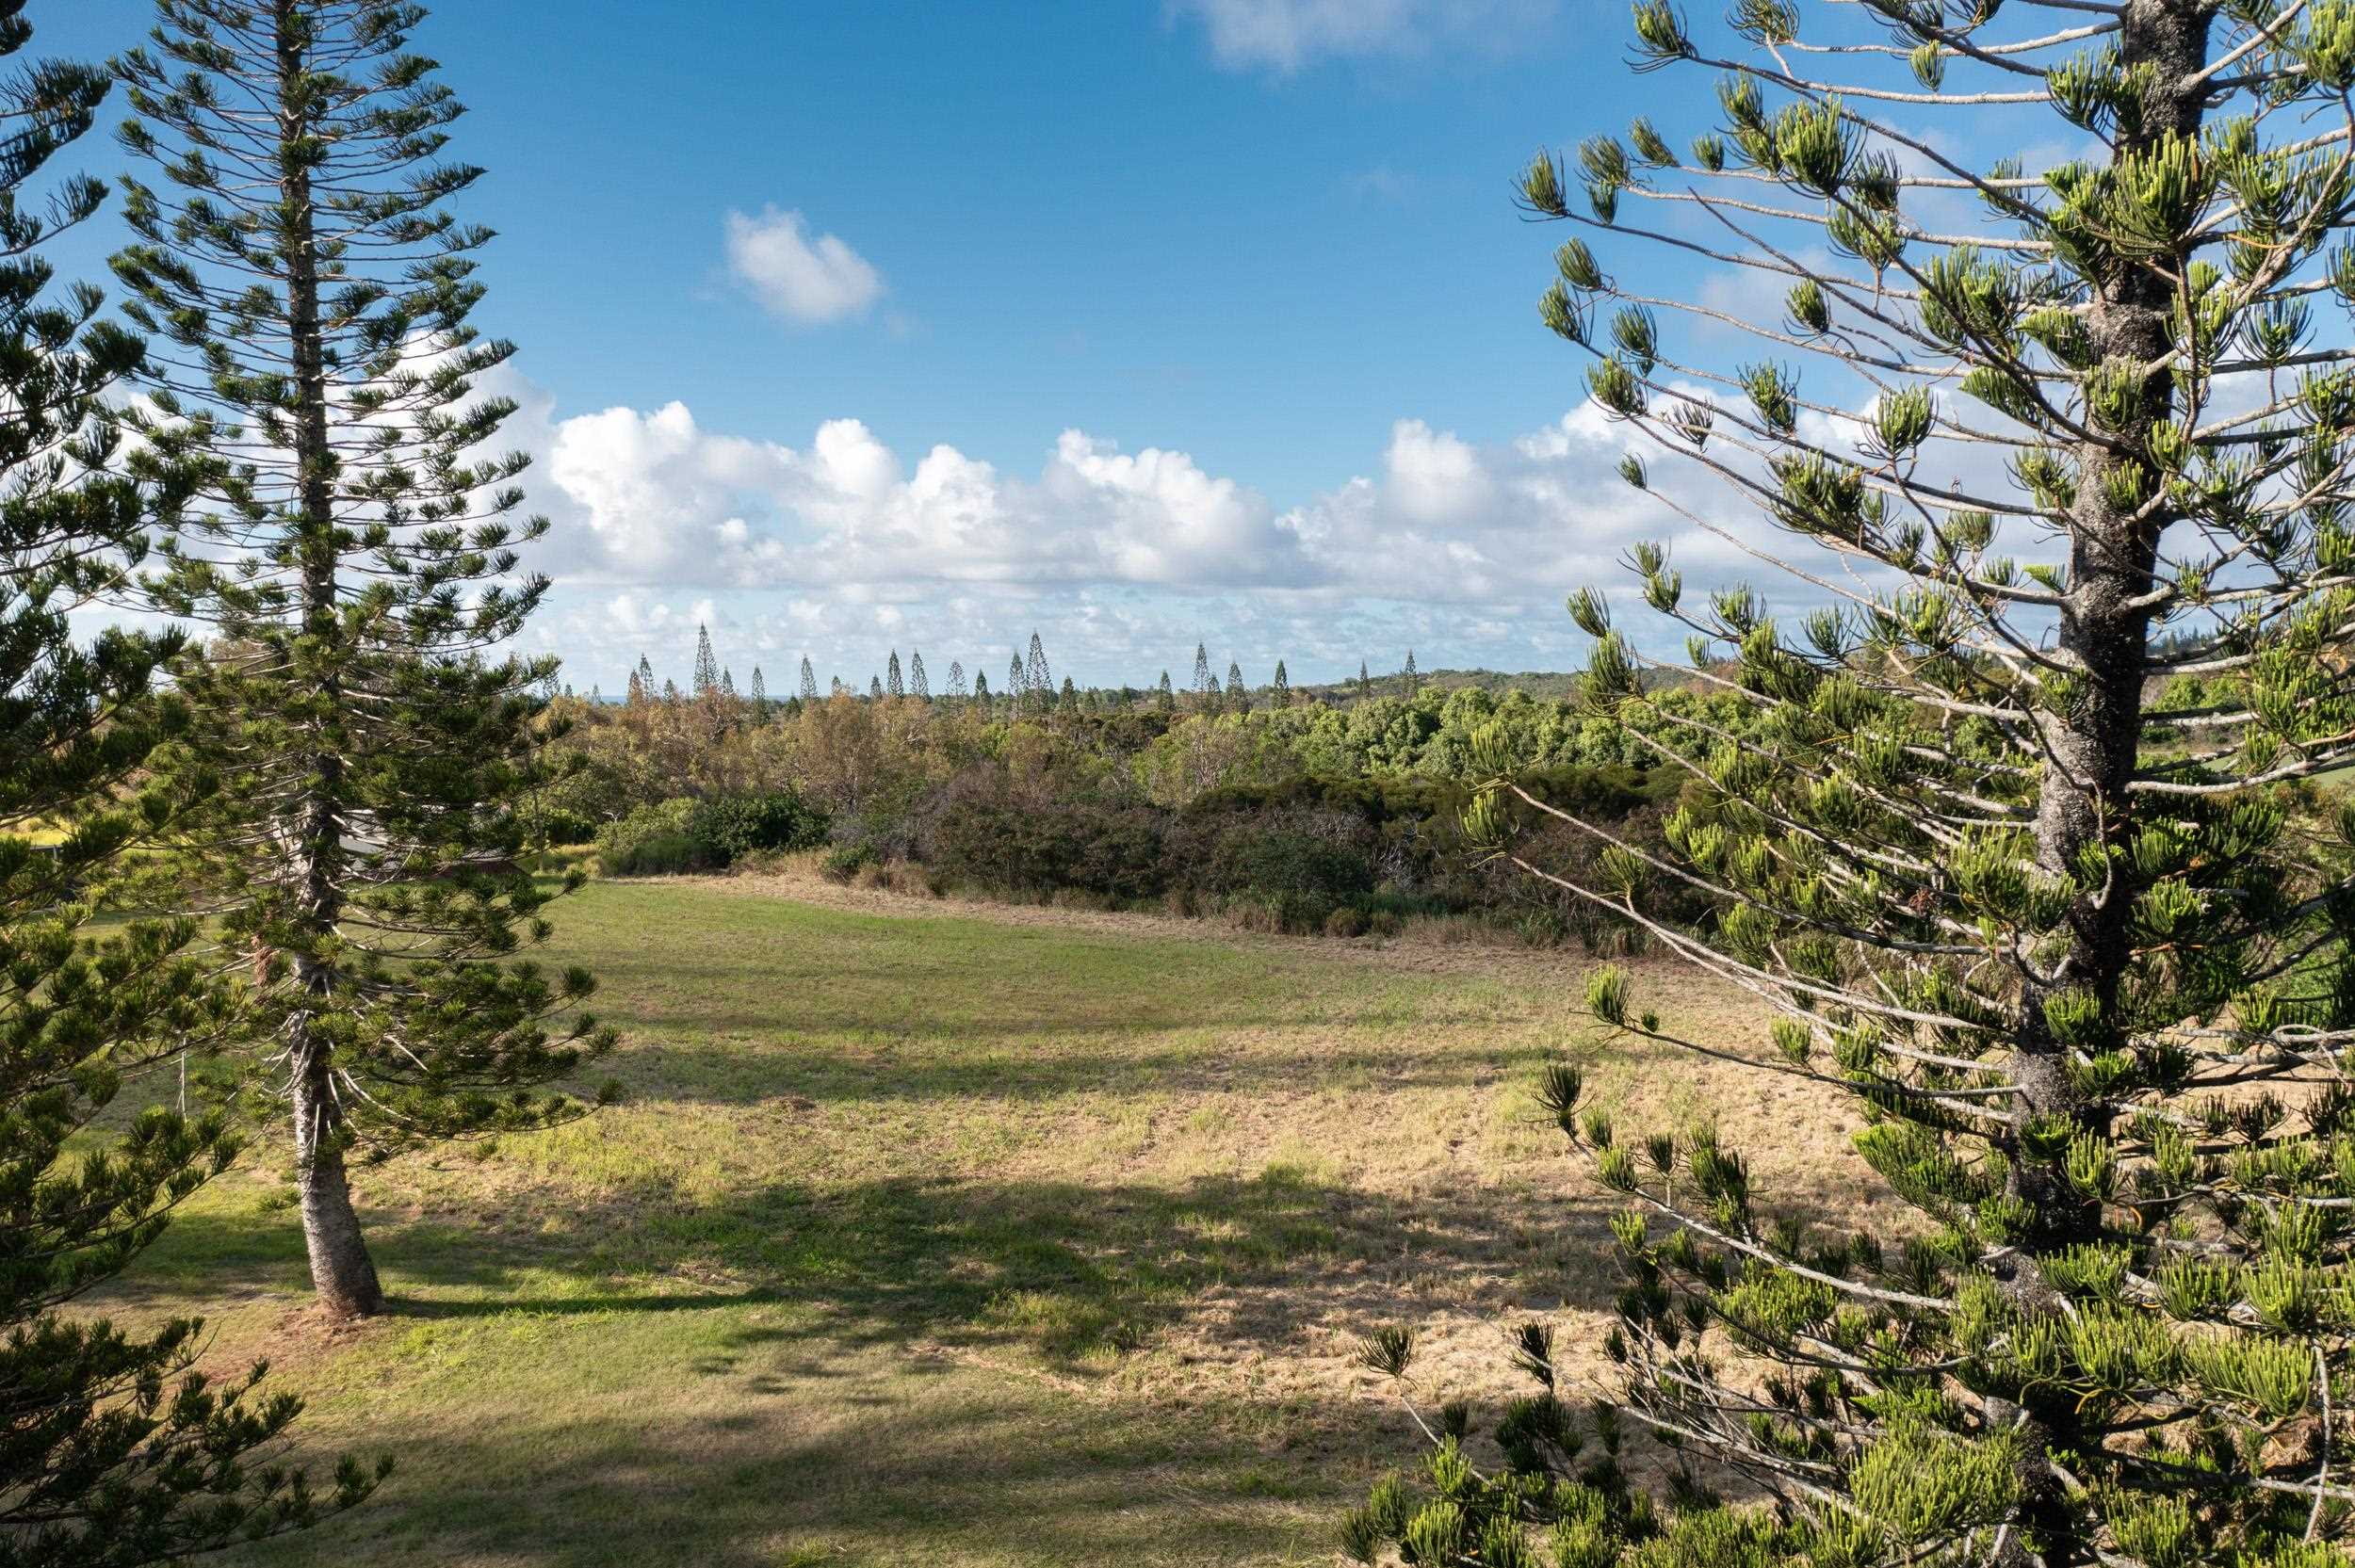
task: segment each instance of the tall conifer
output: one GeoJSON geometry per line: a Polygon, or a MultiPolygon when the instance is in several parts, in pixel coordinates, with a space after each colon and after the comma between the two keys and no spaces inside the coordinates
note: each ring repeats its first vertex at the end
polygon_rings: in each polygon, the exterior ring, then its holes
{"type": "Polygon", "coordinates": [[[166,608],[218,629],[216,655],[183,667],[179,687],[198,715],[189,764],[221,776],[225,807],[186,842],[188,881],[224,941],[252,950],[261,978],[248,1013],[257,1063],[286,1108],[313,1280],[331,1312],[371,1314],[383,1301],[346,1175],[348,1157],[430,1140],[538,1128],[578,1113],[578,1100],[538,1092],[609,1041],[578,1009],[593,986],[586,972],[551,973],[517,955],[545,936],[548,892],[524,867],[521,801],[544,774],[536,722],[554,662],[504,655],[546,589],[516,553],[545,523],[514,524],[522,457],[482,457],[513,404],[473,390],[512,349],[474,331],[473,252],[490,236],[445,209],[480,172],[441,158],[461,106],[406,42],[424,8],[388,0],[157,0],[151,44],[119,62],[131,111],[122,141],[157,179],[125,178],[126,215],[138,239],[114,260],[134,322],[159,339],[136,422],[161,462],[190,455],[219,464],[171,546],[159,594],[166,608]]]}
{"type": "Polygon", "coordinates": [[[225,1119],[151,1108],[111,1124],[101,1119],[144,1068],[224,1040],[237,1021],[236,1002],[197,954],[197,923],[175,918],[99,919],[152,842],[203,802],[204,779],[141,771],[185,727],[185,705],[151,689],[155,671],[183,649],[181,636],[110,631],[77,643],[69,614],[132,594],[152,519],[182,501],[196,474],[159,464],[144,487],[130,480],[106,400],[142,363],[140,341],[99,317],[103,297],[89,285],[59,287],[36,249],[98,212],[104,187],[70,175],[35,199],[24,188],[89,127],[109,87],[104,70],[67,62],[17,65],[33,34],[23,0],[0,0],[0,1561],[73,1568],[154,1563],[297,1527],[361,1498],[374,1482],[347,1465],[330,1494],[315,1493],[301,1472],[262,1460],[282,1446],[300,1402],[257,1389],[260,1374],[212,1382],[194,1370],[207,1344],[201,1322],[184,1317],[130,1328],[67,1308],[119,1273],[159,1235],[172,1210],[227,1165],[238,1147],[225,1119]]]}
{"type": "Polygon", "coordinates": [[[715,694],[719,686],[720,669],[706,625],[699,622],[690,694],[699,700],[715,694]]]}
{"type": "MultiPolygon", "coordinates": [[[[1715,1126],[1617,1127],[1570,1062],[1544,1074],[1535,1098],[1617,1204],[1611,1408],[1583,1419],[1551,1325],[1526,1324],[1509,1354],[1535,1384],[1491,1426],[1459,1406],[1442,1418],[1427,1489],[1388,1488],[1348,1526],[1351,1550],[1430,1563],[1738,1564],[2317,1568],[2345,1562],[2355,1505],[2355,807],[2318,781],[2355,763],[2355,11],[2343,5],[2081,0],[1843,7],[1739,0],[1722,22],[1639,0],[1632,60],[1694,90],[1646,95],[1713,121],[1672,140],[1647,119],[1527,170],[1525,209],[1576,227],[1539,305],[1631,446],[1621,476],[1663,518],[1787,564],[1788,616],[1746,583],[1693,594],[1657,544],[1629,552],[1643,606],[1689,636],[1687,681],[1723,696],[1713,712],[1662,698],[1600,590],[1574,594],[1570,612],[1594,643],[1581,695],[1685,783],[1660,848],[1632,842],[1503,776],[1467,817],[1472,840],[1722,980],[1767,1013],[1766,1039],[1725,1027],[1616,966],[1591,976],[1586,1006],[1606,1029],[1814,1084],[1853,1128],[1844,1162],[1875,1203],[1847,1213],[1776,1190],[1715,1126]],[[1784,296],[1781,315],[1675,294],[1665,260],[1696,248],[1784,296]],[[1616,1461],[1620,1433],[1640,1429],[1668,1444],[1682,1474],[1654,1500],[1616,1461]],[[1568,865],[1516,832],[1519,814],[1593,844],[1568,865]]],[[[1375,1366],[1406,1375],[1413,1338],[1392,1332],[1367,1347],[1375,1366]]],[[[1841,1161],[1817,1131],[1776,1163],[1841,1161]]]]}

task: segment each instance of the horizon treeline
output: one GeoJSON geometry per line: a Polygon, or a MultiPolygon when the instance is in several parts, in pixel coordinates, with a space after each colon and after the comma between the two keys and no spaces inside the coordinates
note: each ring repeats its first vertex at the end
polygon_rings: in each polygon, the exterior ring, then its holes
{"type": "Polygon", "coordinates": [[[1567,692],[1574,677],[1569,672],[1536,671],[1510,672],[1472,667],[1422,671],[1411,647],[1397,669],[1376,674],[1362,658],[1356,674],[1323,682],[1296,683],[1281,655],[1263,683],[1249,680],[1239,658],[1230,659],[1222,678],[1204,642],[1198,642],[1182,683],[1165,668],[1147,685],[1081,685],[1067,675],[1057,681],[1039,631],[1031,631],[1026,647],[1014,647],[1000,681],[993,683],[986,669],[953,658],[936,685],[920,650],[911,647],[904,662],[896,645],[863,685],[830,673],[821,684],[811,657],[801,655],[789,689],[771,689],[765,668],[756,662],[740,683],[732,665],[720,661],[706,622],[698,622],[687,685],[660,672],[648,655],[642,653],[618,699],[607,697],[599,682],[581,694],[567,681],[553,689],[596,702],[739,696],[757,703],[805,702],[839,695],[866,698],[972,699],[1013,703],[1023,712],[1052,709],[1069,693],[1133,705],[1169,699],[1241,698],[1244,703],[1283,705],[1296,698],[1367,698],[1379,694],[1412,695],[1429,681],[1475,685],[1500,691],[1514,686],[1547,693],[1567,692]]]}

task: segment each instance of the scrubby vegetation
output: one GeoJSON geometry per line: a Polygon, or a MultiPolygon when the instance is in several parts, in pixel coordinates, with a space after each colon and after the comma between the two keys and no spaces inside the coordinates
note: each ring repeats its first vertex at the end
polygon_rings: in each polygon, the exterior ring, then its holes
{"type": "MultiPolygon", "coordinates": [[[[1340,935],[1393,929],[1415,916],[1469,916],[1531,942],[1620,940],[1627,927],[1547,885],[1497,870],[1470,850],[1457,822],[1500,749],[1540,800],[1649,846],[1683,784],[1631,728],[1584,713],[1571,702],[1468,687],[1353,701],[1247,704],[1230,695],[1181,706],[1094,692],[1051,704],[841,695],[769,705],[708,688],[697,697],[637,697],[623,705],[559,702],[566,776],[540,800],[538,821],[549,842],[594,840],[609,876],[720,870],[772,852],[826,845],[828,870],[845,879],[870,865],[918,865],[930,885],[1011,898],[1218,914],[1259,929],[1340,935]]],[[[1660,734],[1679,716],[1738,729],[1746,712],[1738,700],[1681,689],[1662,694],[1660,734]]],[[[1593,857],[1592,840],[1533,810],[1524,825],[1549,853],[1579,864],[1593,857]]]]}

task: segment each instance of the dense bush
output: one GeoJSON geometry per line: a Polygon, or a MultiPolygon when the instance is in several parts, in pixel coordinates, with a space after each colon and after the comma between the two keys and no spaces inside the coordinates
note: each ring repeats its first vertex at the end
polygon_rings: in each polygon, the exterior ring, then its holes
{"type": "Polygon", "coordinates": [[[688,826],[700,802],[683,797],[642,807],[599,831],[596,841],[600,864],[607,876],[664,875],[708,868],[688,826]]]}
{"type": "Polygon", "coordinates": [[[812,848],[825,839],[828,816],[788,790],[703,800],[678,798],[638,808],[602,830],[596,838],[601,866],[610,876],[648,876],[722,869],[751,853],[812,848]]]}
{"type": "Polygon", "coordinates": [[[797,850],[814,848],[825,841],[829,828],[829,815],[789,789],[755,794],[723,796],[702,801],[688,819],[687,830],[701,850],[716,864],[725,865],[755,852],[797,850]]]}
{"type": "Polygon", "coordinates": [[[943,878],[990,891],[1048,892],[1061,888],[1080,889],[1122,901],[1152,897],[1164,887],[1161,822],[1150,808],[1108,806],[1091,802],[1040,807],[1004,799],[968,799],[956,801],[942,812],[918,849],[927,865],[943,878]]]}
{"type": "Polygon", "coordinates": [[[855,840],[830,848],[821,858],[820,868],[822,874],[834,880],[848,882],[864,870],[880,867],[880,855],[871,844],[863,840],[855,840]]]}
{"type": "MultiPolygon", "coordinates": [[[[847,881],[869,865],[915,865],[940,886],[1095,905],[1153,904],[1306,932],[1321,929],[1336,911],[1354,910],[1374,932],[1412,917],[1454,916],[1517,931],[1527,941],[1624,942],[1625,918],[1482,861],[1458,830],[1460,815],[1500,753],[1518,762],[1517,780],[1536,798],[1645,848],[1659,846],[1661,818],[1688,775],[1646,742],[1669,732],[1642,716],[1602,725],[1567,702],[1464,688],[1329,706],[1306,703],[1251,710],[1192,703],[1168,713],[1129,702],[1015,717],[1004,704],[842,700],[783,703],[761,713],[717,699],[589,707],[572,716],[578,765],[544,804],[551,824],[613,820],[598,838],[608,871],[625,875],[722,868],[753,852],[834,844],[830,872],[847,881]]],[[[1592,860],[1601,843],[1544,813],[1516,806],[1523,846],[1575,866],[1592,860]]],[[[1736,736],[1756,722],[1738,698],[1669,690],[1658,702],[1736,736]]]]}

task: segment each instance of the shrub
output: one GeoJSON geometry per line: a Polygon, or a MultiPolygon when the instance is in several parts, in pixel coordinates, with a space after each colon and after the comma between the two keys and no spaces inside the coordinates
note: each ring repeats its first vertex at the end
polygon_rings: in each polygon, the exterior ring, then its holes
{"type": "Polygon", "coordinates": [[[1163,886],[1161,865],[1162,840],[1156,814],[1147,808],[1119,807],[1082,802],[1040,806],[1001,799],[969,799],[956,801],[942,812],[930,830],[927,861],[945,879],[994,891],[1048,893],[1066,886],[1118,899],[1151,897],[1163,886]]]}
{"type": "Polygon", "coordinates": [[[752,853],[761,851],[789,851],[814,847],[824,842],[829,829],[828,814],[790,790],[717,797],[701,802],[690,815],[687,829],[712,865],[724,865],[752,853]]]}
{"type": "Polygon", "coordinates": [[[683,833],[658,832],[633,839],[617,849],[599,852],[606,875],[619,877],[678,875],[709,868],[696,841],[683,833]]]}
{"type": "Polygon", "coordinates": [[[806,849],[823,841],[827,827],[826,815],[789,791],[720,796],[705,800],[679,798],[639,808],[596,834],[601,865],[608,876],[654,875],[721,869],[748,855],[806,849]]]}
{"type": "Polygon", "coordinates": [[[665,875],[707,868],[709,864],[689,827],[700,804],[683,797],[639,808],[619,820],[607,825],[596,837],[601,867],[608,876],[665,875]]]}
{"type": "Polygon", "coordinates": [[[537,805],[526,815],[527,831],[533,842],[552,848],[592,843],[599,837],[602,826],[597,819],[583,812],[561,806],[537,805]]]}
{"type": "Polygon", "coordinates": [[[882,885],[890,891],[903,895],[932,897],[939,897],[943,890],[941,881],[925,867],[915,862],[904,860],[892,860],[882,865],[882,885]]]}
{"type": "Polygon", "coordinates": [[[1328,937],[1342,938],[1355,938],[1364,935],[1370,927],[1368,917],[1362,911],[1351,906],[1343,906],[1334,910],[1325,916],[1323,932],[1328,937]]]}
{"type": "Polygon", "coordinates": [[[820,862],[820,874],[838,882],[849,882],[864,868],[877,862],[878,857],[872,846],[864,840],[834,846],[824,853],[820,862]]]}

